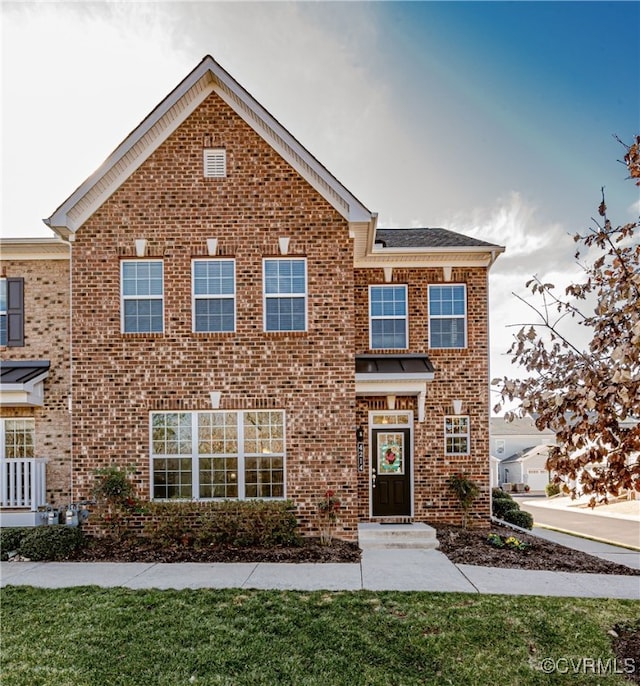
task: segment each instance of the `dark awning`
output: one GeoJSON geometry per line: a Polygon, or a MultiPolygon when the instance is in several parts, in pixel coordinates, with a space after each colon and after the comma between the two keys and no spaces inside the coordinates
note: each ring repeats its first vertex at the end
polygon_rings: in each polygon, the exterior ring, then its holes
{"type": "Polygon", "coordinates": [[[0,365],[0,406],[34,406],[43,404],[43,383],[49,372],[50,364],[49,360],[1,360],[0,365]]]}
{"type": "Polygon", "coordinates": [[[434,376],[434,368],[428,356],[424,355],[408,354],[404,355],[356,355],[356,378],[377,379],[382,380],[392,378],[421,379],[432,380],[434,376]]]}

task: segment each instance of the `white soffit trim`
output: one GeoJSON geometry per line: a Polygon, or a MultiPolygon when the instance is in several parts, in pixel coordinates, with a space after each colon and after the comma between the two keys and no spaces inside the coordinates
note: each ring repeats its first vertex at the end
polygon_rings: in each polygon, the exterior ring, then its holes
{"type": "Polygon", "coordinates": [[[44,380],[48,377],[49,369],[27,382],[23,383],[10,383],[0,384],[0,406],[5,407],[13,407],[42,406],[44,403],[44,380]]]}
{"type": "Polygon", "coordinates": [[[68,260],[70,256],[69,243],[58,238],[4,238],[0,239],[0,253],[2,260],[68,260]]]}
{"type": "Polygon", "coordinates": [[[426,381],[403,381],[394,379],[390,379],[385,381],[377,379],[375,380],[364,381],[359,379],[360,375],[356,375],[356,396],[373,396],[402,395],[417,396],[418,400],[418,421],[423,422],[425,418],[425,406],[427,391],[427,385],[426,381]]]}
{"type": "Polygon", "coordinates": [[[127,137],[95,172],[44,222],[62,236],[66,237],[75,232],[108,198],[188,117],[213,91],[219,96],[299,173],[347,220],[370,222],[373,215],[271,115],[210,56],[206,56],[200,63],[127,137]]]}

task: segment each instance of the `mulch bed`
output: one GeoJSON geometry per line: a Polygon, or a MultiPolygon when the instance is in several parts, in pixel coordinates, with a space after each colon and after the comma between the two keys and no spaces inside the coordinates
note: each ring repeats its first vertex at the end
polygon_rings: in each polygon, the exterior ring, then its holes
{"type": "MultiPolygon", "coordinates": [[[[459,564],[540,570],[606,574],[640,575],[640,571],[595,557],[506,527],[493,526],[489,529],[463,529],[454,526],[435,524],[440,550],[453,562],[459,564]],[[514,536],[530,546],[525,550],[493,547],[487,539],[488,533],[495,533],[505,537],[514,536]]],[[[285,547],[263,547],[215,546],[204,548],[176,545],[162,548],[141,539],[128,539],[119,543],[103,538],[91,538],[88,544],[72,558],[77,561],[166,562],[272,562],[309,563],[326,562],[343,563],[360,562],[360,551],[356,543],[334,540],[330,546],[320,544],[319,538],[304,538],[299,546],[285,547]]]]}
{"type": "Polygon", "coordinates": [[[495,525],[488,529],[472,529],[464,530],[458,527],[436,524],[437,536],[440,545],[439,550],[455,563],[481,566],[602,574],[640,575],[640,571],[556,544],[534,536],[504,527],[495,525]],[[487,537],[489,533],[495,533],[504,537],[514,536],[519,540],[530,545],[526,550],[498,548],[490,544],[487,537]]]}

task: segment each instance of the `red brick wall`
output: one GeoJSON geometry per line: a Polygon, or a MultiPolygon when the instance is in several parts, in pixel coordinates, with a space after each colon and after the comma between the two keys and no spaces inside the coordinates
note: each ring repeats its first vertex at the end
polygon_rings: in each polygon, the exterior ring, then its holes
{"type": "Polygon", "coordinates": [[[287,412],[287,495],[298,503],[308,531],[314,526],[316,503],[328,485],[336,490],[345,503],[341,535],[353,538],[356,534],[356,517],[354,343],[352,247],[346,221],[215,95],[211,95],[92,216],[78,232],[73,249],[74,450],[80,458],[74,465],[74,480],[82,495],[89,495],[95,468],[110,464],[135,465],[138,496],[149,498],[149,412],[153,410],[210,410],[210,390],[222,390],[221,409],[281,408],[287,412]],[[218,237],[220,254],[236,258],[237,330],[235,334],[192,334],[191,329],[191,258],[206,255],[206,238],[218,237]],[[306,256],[308,273],[308,333],[272,334],[263,333],[262,258],[277,255],[279,236],[290,236],[290,256],[306,256]],[[120,333],[120,260],[134,255],[134,238],[148,239],[147,256],[164,259],[165,333],[128,335],[120,333]],[[203,179],[202,162],[203,139],[211,134],[213,147],[226,147],[228,177],[223,179],[203,179]]]}
{"type": "Polygon", "coordinates": [[[24,278],[24,347],[0,347],[0,354],[3,360],[49,360],[51,364],[48,378],[44,381],[44,407],[4,407],[0,409],[0,415],[4,418],[33,418],[35,426],[35,456],[49,459],[46,469],[48,502],[65,505],[70,499],[70,465],[71,457],[70,416],[68,410],[68,399],[70,390],[69,345],[69,261],[65,259],[25,259],[17,260],[5,258],[0,263],[1,276],[24,278]]]}
{"type": "MultiPolygon", "coordinates": [[[[443,283],[442,269],[393,269],[393,283],[408,284],[409,335],[409,350],[392,352],[428,354],[435,368],[435,381],[428,382],[424,423],[418,423],[416,398],[398,398],[397,403],[408,409],[414,409],[414,512],[416,521],[447,521],[457,523],[461,522],[460,509],[445,483],[452,472],[465,471],[483,490],[472,508],[473,523],[489,523],[489,402],[487,272],[483,268],[453,269],[452,283],[464,283],[467,287],[468,342],[466,350],[431,350],[428,346],[428,284],[443,283]],[[444,456],[444,417],[452,413],[451,400],[463,399],[462,413],[470,417],[471,450],[469,456],[444,456]]],[[[382,269],[357,269],[355,275],[356,354],[373,353],[369,348],[368,285],[385,283],[382,269]]],[[[367,427],[369,409],[384,409],[384,397],[358,399],[358,423],[367,427]]],[[[359,475],[360,516],[366,518],[369,514],[369,478],[366,472],[359,475]]],[[[366,445],[365,456],[370,448],[366,445]]]]}

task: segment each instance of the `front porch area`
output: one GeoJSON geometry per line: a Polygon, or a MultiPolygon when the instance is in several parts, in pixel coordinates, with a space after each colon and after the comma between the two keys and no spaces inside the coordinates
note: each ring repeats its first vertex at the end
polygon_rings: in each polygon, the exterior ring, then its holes
{"type": "Polygon", "coordinates": [[[39,510],[46,505],[46,458],[13,458],[0,460],[0,526],[5,527],[30,526],[37,526],[43,523],[42,514],[39,510]]]}

